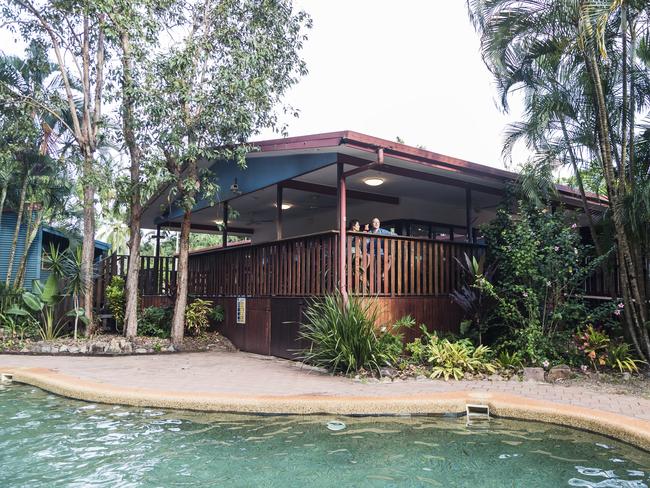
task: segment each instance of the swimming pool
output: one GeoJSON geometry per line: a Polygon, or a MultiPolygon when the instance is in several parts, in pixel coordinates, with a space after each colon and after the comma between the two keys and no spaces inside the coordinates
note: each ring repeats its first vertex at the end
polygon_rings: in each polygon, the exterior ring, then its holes
{"type": "Polygon", "coordinates": [[[0,486],[42,487],[65,486],[149,487],[160,486],[262,486],[266,487],[319,486],[564,487],[647,487],[650,482],[650,454],[608,437],[553,425],[501,419],[466,427],[465,418],[423,417],[256,416],[232,414],[210,414],[93,404],[61,398],[30,386],[12,385],[0,388],[0,486]],[[344,430],[330,431],[327,422],[336,419],[347,424],[344,430]]]}

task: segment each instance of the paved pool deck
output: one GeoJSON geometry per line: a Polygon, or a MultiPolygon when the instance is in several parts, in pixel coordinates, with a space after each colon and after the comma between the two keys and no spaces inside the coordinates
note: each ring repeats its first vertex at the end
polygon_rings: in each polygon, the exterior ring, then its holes
{"type": "Polygon", "coordinates": [[[30,384],[61,395],[88,401],[154,407],[212,411],[307,414],[311,413],[352,414],[417,414],[462,413],[467,403],[489,405],[493,413],[500,416],[560,423],[611,435],[650,450],[650,400],[630,395],[599,392],[591,388],[532,382],[510,381],[473,381],[409,380],[361,381],[327,374],[287,360],[239,352],[208,352],[116,357],[36,356],[26,355],[0,355],[0,373],[12,374],[14,381],[30,384]]]}

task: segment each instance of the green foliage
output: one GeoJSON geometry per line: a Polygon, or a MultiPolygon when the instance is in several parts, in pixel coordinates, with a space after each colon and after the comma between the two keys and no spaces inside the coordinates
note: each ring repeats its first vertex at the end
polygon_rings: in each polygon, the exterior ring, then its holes
{"type": "Polygon", "coordinates": [[[302,351],[302,360],[308,363],[326,368],[333,372],[341,372],[348,374],[363,369],[379,373],[381,367],[395,365],[403,348],[399,329],[411,323],[412,319],[403,319],[391,327],[376,331],[377,314],[375,302],[351,296],[346,304],[340,295],[331,295],[320,299],[313,299],[305,313],[305,322],[301,324],[300,337],[310,342],[310,347],[302,351]]]}
{"type": "Polygon", "coordinates": [[[123,327],[124,322],[126,302],[125,289],[125,281],[123,277],[116,275],[112,277],[110,282],[106,289],[106,294],[107,306],[112,315],[119,331],[123,327]]]}
{"type": "Polygon", "coordinates": [[[461,340],[456,342],[452,342],[447,339],[442,339],[428,344],[426,353],[428,362],[432,365],[431,378],[437,378],[442,377],[447,381],[452,377],[457,380],[462,379],[465,373],[486,373],[493,374],[496,370],[496,364],[489,359],[491,351],[489,347],[482,345],[475,348],[469,340],[461,340]]]}
{"type": "Polygon", "coordinates": [[[634,358],[630,350],[630,345],[624,342],[619,342],[611,345],[608,352],[608,365],[612,368],[618,369],[621,372],[626,372],[635,373],[639,371],[639,365],[646,363],[638,359],[634,358]]]}
{"type": "Polygon", "coordinates": [[[499,353],[497,359],[497,363],[500,367],[504,369],[517,370],[523,367],[524,363],[521,354],[517,351],[511,352],[506,349],[502,349],[499,353]]]}
{"type": "Polygon", "coordinates": [[[138,331],[139,335],[152,337],[169,338],[171,331],[171,311],[169,308],[157,307],[147,307],[142,312],[139,318],[138,325],[138,331]]]}
{"type": "Polygon", "coordinates": [[[215,305],[211,310],[209,314],[209,318],[213,321],[217,323],[223,322],[224,318],[224,309],[222,305],[215,305]]]}
{"type": "Polygon", "coordinates": [[[416,364],[424,364],[428,362],[427,351],[427,345],[438,341],[438,336],[434,333],[430,333],[425,325],[420,325],[421,335],[413,341],[406,344],[405,349],[410,354],[410,361],[416,364]]]}
{"type": "Polygon", "coordinates": [[[197,298],[187,306],[185,313],[185,325],[188,331],[196,335],[200,335],[204,333],[210,325],[209,318],[214,306],[211,301],[204,300],[197,298]]]}
{"type": "MultiPolygon", "coordinates": [[[[32,311],[40,314],[40,325],[39,334],[43,340],[53,340],[60,336],[66,323],[70,317],[77,317],[84,312],[82,309],[73,309],[62,317],[57,320],[55,316],[55,309],[61,298],[59,284],[55,274],[51,274],[44,286],[38,281],[34,281],[32,292],[24,292],[22,298],[26,307],[32,311]]],[[[17,310],[13,312],[17,315],[24,315],[17,310]]]]}

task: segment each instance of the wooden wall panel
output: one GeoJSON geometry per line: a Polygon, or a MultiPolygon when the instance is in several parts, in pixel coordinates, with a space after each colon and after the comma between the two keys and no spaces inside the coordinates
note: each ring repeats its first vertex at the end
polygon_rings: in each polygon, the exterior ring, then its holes
{"type": "Polygon", "coordinates": [[[275,298],[271,300],[271,354],[275,356],[290,359],[295,359],[299,350],[308,346],[308,342],[297,339],[304,308],[306,305],[306,300],[301,298],[275,298]]]}

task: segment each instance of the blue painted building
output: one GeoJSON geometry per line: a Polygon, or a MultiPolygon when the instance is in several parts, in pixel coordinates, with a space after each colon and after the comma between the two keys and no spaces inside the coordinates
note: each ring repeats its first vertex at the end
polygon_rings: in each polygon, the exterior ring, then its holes
{"type": "MultiPolygon", "coordinates": [[[[24,287],[29,290],[34,280],[45,281],[49,275],[48,270],[43,268],[43,255],[49,249],[51,244],[63,249],[67,248],[70,244],[69,236],[55,228],[45,225],[41,225],[35,238],[28,252],[25,274],[24,287]]],[[[17,215],[12,211],[5,211],[2,215],[2,219],[0,223],[0,282],[4,283],[7,275],[9,258],[16,222],[17,215]]],[[[20,227],[14,260],[12,268],[12,283],[15,278],[22,257],[25,252],[25,244],[27,229],[27,225],[24,221],[20,227]]],[[[95,240],[95,255],[96,259],[108,253],[111,245],[95,240]]]]}

